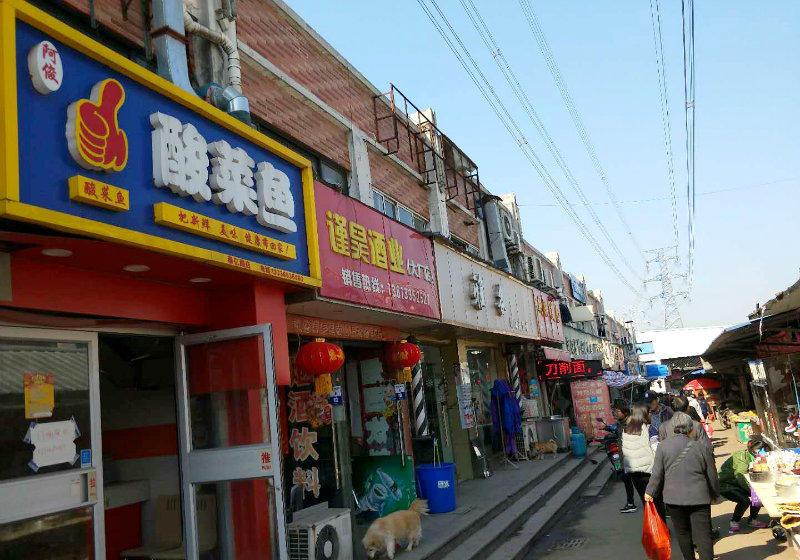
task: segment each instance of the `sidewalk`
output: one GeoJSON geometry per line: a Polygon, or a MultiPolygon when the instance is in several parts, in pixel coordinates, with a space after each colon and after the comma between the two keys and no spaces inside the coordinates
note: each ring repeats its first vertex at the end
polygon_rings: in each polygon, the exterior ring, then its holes
{"type": "MultiPolygon", "coordinates": [[[[423,522],[423,538],[419,547],[411,552],[403,552],[401,559],[406,560],[417,560],[424,559],[449,543],[458,539],[459,535],[468,534],[474,531],[498,513],[498,509],[519,494],[528,490],[554,469],[565,466],[571,457],[565,453],[536,460],[517,462],[517,469],[504,463],[493,464],[494,475],[487,479],[477,479],[460,482],[457,487],[457,509],[450,513],[426,516],[423,522]]],[[[354,528],[359,541],[366,531],[367,525],[358,523],[354,528]]],[[[355,553],[356,560],[365,558],[362,547],[357,545],[355,553]]]]}
{"type": "MultiPolygon", "coordinates": [[[[563,517],[559,525],[537,544],[527,557],[530,560],[542,558],[549,560],[585,560],[589,558],[605,558],[621,560],[633,560],[644,557],[641,546],[642,510],[634,514],[619,514],[619,508],[626,502],[623,483],[611,481],[598,498],[582,498],[563,517]]],[[[720,529],[721,537],[714,546],[717,560],[790,560],[795,558],[793,551],[784,543],[777,543],[769,530],[744,530],[740,534],[732,536],[727,535],[728,525],[733,508],[731,501],[712,507],[712,523],[720,529]]],[[[724,441],[714,452],[719,466],[733,452],[743,449],[744,445],[736,441],[733,429],[715,432],[715,440],[724,441]]],[[[680,560],[681,555],[673,538],[673,559],[680,560]]]]}

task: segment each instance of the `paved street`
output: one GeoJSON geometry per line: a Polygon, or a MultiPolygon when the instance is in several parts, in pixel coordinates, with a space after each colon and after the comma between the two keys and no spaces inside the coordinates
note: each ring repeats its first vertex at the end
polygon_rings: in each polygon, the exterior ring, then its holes
{"type": "MultiPolygon", "coordinates": [[[[635,514],[619,514],[618,510],[626,500],[623,483],[612,481],[597,498],[584,498],[565,514],[555,528],[536,545],[527,558],[531,559],[564,560],[584,560],[588,558],[630,560],[644,557],[641,546],[642,511],[635,514]]],[[[728,524],[733,507],[731,501],[712,508],[713,526],[720,528],[722,538],[715,545],[716,557],[720,560],[789,560],[795,556],[784,543],[775,543],[770,530],[745,531],[733,537],[727,534],[728,524]]],[[[716,432],[715,438],[725,443],[715,450],[719,465],[732,452],[744,447],[736,441],[732,430],[716,432]]],[[[677,546],[673,540],[673,559],[681,559],[677,546]]]]}

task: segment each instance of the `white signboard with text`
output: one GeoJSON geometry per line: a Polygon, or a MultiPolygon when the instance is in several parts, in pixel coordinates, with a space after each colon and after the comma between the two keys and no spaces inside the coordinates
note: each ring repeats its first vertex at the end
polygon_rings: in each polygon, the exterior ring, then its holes
{"type": "Polygon", "coordinates": [[[531,288],[522,282],[439,243],[434,243],[439,294],[443,322],[479,330],[531,339],[539,338],[531,288]]]}

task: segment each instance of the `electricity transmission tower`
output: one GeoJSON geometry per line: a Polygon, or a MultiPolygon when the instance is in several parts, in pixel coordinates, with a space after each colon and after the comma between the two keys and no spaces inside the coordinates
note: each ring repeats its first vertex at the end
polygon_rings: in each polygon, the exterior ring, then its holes
{"type": "Polygon", "coordinates": [[[650,298],[651,305],[654,300],[661,300],[664,307],[664,328],[679,328],[683,326],[678,300],[687,297],[687,292],[674,292],[672,280],[686,276],[673,273],[678,268],[679,260],[676,246],[671,246],[645,251],[646,255],[653,255],[646,261],[648,278],[644,282],[660,284],[660,293],[650,298]]]}

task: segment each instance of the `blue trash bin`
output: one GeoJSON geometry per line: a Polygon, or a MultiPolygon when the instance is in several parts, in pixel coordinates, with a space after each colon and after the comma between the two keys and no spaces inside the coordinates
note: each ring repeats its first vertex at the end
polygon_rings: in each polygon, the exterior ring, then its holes
{"type": "Polygon", "coordinates": [[[571,442],[572,452],[575,457],[584,457],[587,453],[587,444],[586,437],[578,428],[577,432],[574,428],[570,438],[571,442]]]}
{"type": "Polygon", "coordinates": [[[456,508],[455,481],[455,463],[440,463],[438,464],[420,464],[415,468],[420,496],[427,500],[430,513],[443,513],[452,511],[456,508]]]}

